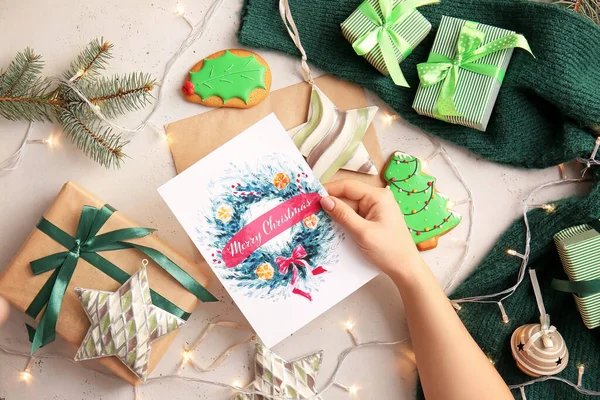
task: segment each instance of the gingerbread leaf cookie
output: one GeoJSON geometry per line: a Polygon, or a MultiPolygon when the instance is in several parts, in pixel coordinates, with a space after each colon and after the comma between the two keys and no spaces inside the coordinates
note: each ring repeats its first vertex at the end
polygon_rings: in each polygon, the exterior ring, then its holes
{"type": "Polygon", "coordinates": [[[384,178],[397,201],[413,239],[421,251],[436,248],[438,238],[451,230],[460,223],[461,217],[448,207],[448,198],[436,191],[435,186],[436,178],[425,174],[421,170],[422,161],[415,157],[400,152],[396,152],[391,158],[384,172],[384,178]]]}
{"type": "Polygon", "coordinates": [[[209,58],[205,59],[201,70],[190,72],[190,77],[182,89],[186,95],[197,94],[204,101],[212,96],[218,96],[225,104],[229,100],[235,98],[241,99],[244,103],[248,104],[250,95],[253,90],[259,88],[266,89],[265,81],[266,67],[260,64],[255,55],[250,55],[246,57],[235,55],[227,49],[223,54],[215,58],[209,58]]]}

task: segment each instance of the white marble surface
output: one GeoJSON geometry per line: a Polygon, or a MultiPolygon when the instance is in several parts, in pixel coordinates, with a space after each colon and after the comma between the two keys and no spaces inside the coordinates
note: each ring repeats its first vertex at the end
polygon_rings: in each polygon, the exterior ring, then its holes
{"type": "MultiPolygon", "coordinates": [[[[78,182],[143,225],[157,227],[160,236],[192,257],[198,257],[184,232],[158,195],[156,188],[175,175],[175,171],[166,141],[149,130],[135,136],[127,148],[130,157],[120,171],[107,171],[86,158],[52,124],[35,124],[32,138],[43,138],[54,134],[56,145],[51,148],[39,145],[28,145],[19,170],[0,176],[0,271],[9,262],[65,181],[72,180],[78,182]]],[[[0,0],[0,23],[3,33],[0,37],[0,67],[6,67],[16,52],[30,46],[43,55],[46,62],[45,74],[58,76],[90,39],[102,36],[115,43],[114,58],[108,70],[108,74],[139,70],[160,76],[165,63],[188,33],[188,26],[171,12],[177,4],[172,0],[140,0],[89,2],[73,0],[0,0]]],[[[408,336],[399,295],[386,277],[382,275],[274,349],[284,358],[292,359],[319,349],[325,350],[324,368],[318,381],[321,385],[332,371],[339,353],[352,343],[342,324],[350,318],[356,322],[356,332],[361,340],[396,340],[408,336]]],[[[472,188],[476,206],[472,251],[462,277],[466,276],[493,245],[497,238],[519,214],[522,201],[531,189],[540,183],[558,178],[558,170],[524,171],[490,163],[451,145],[446,146],[472,188]]],[[[0,397],[7,400],[48,399],[133,399],[132,388],[117,379],[112,379],[62,360],[44,360],[35,362],[30,383],[20,381],[18,371],[24,367],[25,359],[0,353],[0,397]]],[[[416,368],[408,346],[395,349],[363,350],[352,355],[341,371],[340,382],[360,386],[359,397],[365,399],[413,399],[416,381],[416,368]]],[[[207,111],[202,107],[184,102],[179,93],[181,79],[191,65],[212,52],[235,46],[241,0],[230,0],[225,3],[204,38],[192,46],[174,67],[171,75],[164,83],[164,101],[153,122],[158,125],[207,111]]],[[[207,323],[224,319],[244,322],[242,315],[215,279],[210,289],[224,300],[218,304],[200,306],[155,371],[154,376],[173,374],[181,356],[180,349],[194,340],[207,323]]],[[[380,113],[375,122],[385,156],[398,149],[426,158],[432,149],[429,143],[417,130],[397,120],[388,125],[380,113]]],[[[165,381],[140,388],[142,399],[229,399],[233,393],[224,389],[177,381],[165,381]]],[[[456,209],[465,215],[465,221],[450,235],[441,240],[438,248],[423,255],[442,284],[449,280],[464,249],[450,237],[464,238],[468,222],[468,205],[460,205],[456,209]]],[[[231,383],[236,380],[247,384],[252,378],[254,349],[249,345],[236,353],[217,371],[203,374],[188,369],[183,374],[231,383]]],[[[301,79],[296,59],[272,52],[261,52],[273,69],[273,90],[297,83],[301,79]]],[[[13,310],[11,318],[0,330],[0,344],[25,351],[29,349],[24,326],[25,316],[13,310]]],[[[226,331],[217,331],[194,354],[199,363],[208,364],[218,353],[244,336],[226,331]]],[[[464,198],[464,191],[441,158],[436,158],[427,169],[438,178],[440,190],[456,200],[464,198]]],[[[0,120],[0,160],[15,151],[27,124],[0,120]]],[[[209,5],[208,1],[183,1],[187,13],[192,20],[199,20],[209,5]]],[[[59,339],[44,350],[72,356],[75,350],[59,339]]],[[[334,388],[324,397],[329,400],[348,399],[349,394],[334,388]]],[[[142,112],[120,120],[122,124],[133,127],[144,117],[142,112]]],[[[574,192],[575,188],[567,187],[546,195],[550,198],[564,196],[574,192]]],[[[376,97],[371,95],[371,102],[384,107],[376,97]]]]}

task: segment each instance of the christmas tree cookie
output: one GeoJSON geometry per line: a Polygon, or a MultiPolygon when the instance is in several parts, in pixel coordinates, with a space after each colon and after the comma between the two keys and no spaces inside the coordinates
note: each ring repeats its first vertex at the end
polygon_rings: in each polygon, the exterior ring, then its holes
{"type": "Polygon", "coordinates": [[[191,70],[188,78],[182,87],[183,96],[189,101],[213,107],[250,108],[266,98],[270,90],[272,78],[270,68],[264,59],[257,54],[243,49],[231,49],[215,53],[198,62],[191,70]]]}
{"type": "Polygon", "coordinates": [[[421,170],[421,159],[399,152],[395,152],[384,171],[384,179],[388,184],[405,218],[406,223],[419,250],[423,251],[437,247],[438,237],[447,233],[460,223],[461,217],[448,207],[448,198],[436,191],[435,186],[436,178],[425,174],[421,170]]]}

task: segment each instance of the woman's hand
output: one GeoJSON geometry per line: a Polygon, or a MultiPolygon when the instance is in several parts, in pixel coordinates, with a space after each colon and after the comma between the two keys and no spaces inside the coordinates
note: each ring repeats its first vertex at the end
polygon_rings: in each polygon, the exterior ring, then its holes
{"type": "Polygon", "coordinates": [[[406,318],[417,362],[420,378],[426,398],[432,400],[460,399],[465,400],[506,400],[514,398],[505,383],[464,327],[437,281],[420,256],[405,224],[403,216],[390,189],[377,189],[360,182],[344,180],[325,185],[331,196],[322,198],[321,205],[332,218],[345,227],[355,239],[363,252],[373,264],[392,277],[398,288],[403,300],[406,318]]]}
{"type": "Polygon", "coordinates": [[[7,301],[0,297],[0,327],[8,318],[10,307],[7,301]]]}
{"type": "Polygon", "coordinates": [[[376,188],[361,182],[348,180],[341,180],[324,185],[330,196],[321,198],[321,206],[334,220],[346,228],[354,238],[362,251],[368,259],[385,273],[393,277],[401,277],[411,271],[414,267],[422,264],[422,260],[408,230],[403,217],[390,189],[376,188]]]}

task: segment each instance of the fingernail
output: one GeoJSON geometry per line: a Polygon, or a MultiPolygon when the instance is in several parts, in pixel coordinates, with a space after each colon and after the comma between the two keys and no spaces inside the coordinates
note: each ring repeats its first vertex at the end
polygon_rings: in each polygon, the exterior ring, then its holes
{"type": "Polygon", "coordinates": [[[333,210],[335,206],[335,202],[329,197],[323,197],[320,199],[320,203],[323,209],[327,211],[331,211],[333,210]]]}

